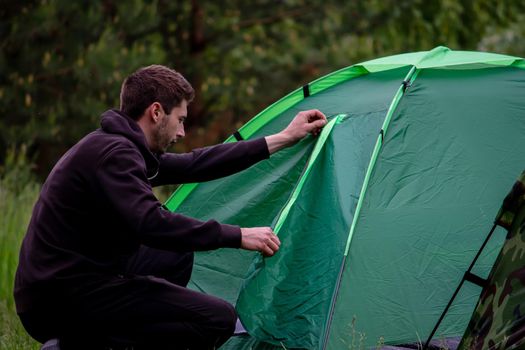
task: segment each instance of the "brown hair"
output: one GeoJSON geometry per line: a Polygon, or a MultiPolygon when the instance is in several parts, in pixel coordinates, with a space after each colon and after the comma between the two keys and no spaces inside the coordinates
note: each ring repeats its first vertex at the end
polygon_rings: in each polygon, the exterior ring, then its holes
{"type": "Polygon", "coordinates": [[[160,103],[165,113],[169,114],[173,108],[177,106],[185,99],[189,104],[194,97],[194,91],[192,87],[182,75],[174,70],[161,65],[153,65],[141,68],[126,78],[122,85],[120,95],[120,110],[131,118],[135,120],[142,116],[147,107],[156,102],[160,103]]]}

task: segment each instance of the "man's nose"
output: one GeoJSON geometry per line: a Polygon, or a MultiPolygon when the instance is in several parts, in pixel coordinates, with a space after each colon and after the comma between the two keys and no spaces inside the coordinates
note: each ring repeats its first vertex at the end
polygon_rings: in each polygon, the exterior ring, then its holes
{"type": "Polygon", "coordinates": [[[185,136],[185,132],[183,124],[178,130],[177,132],[177,136],[179,137],[183,137],[185,136]]]}

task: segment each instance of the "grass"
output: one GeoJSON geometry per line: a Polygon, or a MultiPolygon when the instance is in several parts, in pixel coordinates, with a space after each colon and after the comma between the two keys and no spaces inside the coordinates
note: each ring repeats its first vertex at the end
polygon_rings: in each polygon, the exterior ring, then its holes
{"type": "Polygon", "coordinates": [[[17,154],[13,152],[6,158],[5,167],[9,171],[0,171],[0,349],[13,350],[18,349],[23,350],[39,348],[39,344],[30,338],[23,328],[16,314],[13,296],[14,277],[18,261],[19,248],[26,229],[33,205],[38,195],[40,187],[32,178],[25,157],[25,151],[17,154]]]}

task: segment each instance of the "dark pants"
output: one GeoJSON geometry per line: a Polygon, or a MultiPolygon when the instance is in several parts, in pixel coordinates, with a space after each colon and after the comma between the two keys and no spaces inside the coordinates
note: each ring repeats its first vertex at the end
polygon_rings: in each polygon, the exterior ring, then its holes
{"type": "Polygon", "coordinates": [[[41,342],[54,338],[61,339],[62,348],[81,349],[85,348],[94,349],[98,347],[132,346],[136,349],[210,349],[217,348],[227,340],[234,332],[237,316],[232,305],[223,300],[185,288],[190,278],[193,261],[193,253],[174,253],[143,247],[138,254],[129,262],[127,274],[113,279],[107,283],[95,285],[86,292],[68,297],[62,303],[58,300],[53,307],[44,306],[38,310],[34,310],[19,315],[24,326],[30,335],[41,342]]]}

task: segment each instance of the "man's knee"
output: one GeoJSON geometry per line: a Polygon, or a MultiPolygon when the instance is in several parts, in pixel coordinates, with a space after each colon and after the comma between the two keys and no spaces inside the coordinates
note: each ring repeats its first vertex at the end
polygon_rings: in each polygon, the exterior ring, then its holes
{"type": "Polygon", "coordinates": [[[212,318],[213,327],[219,331],[223,334],[231,335],[234,332],[237,319],[237,314],[234,307],[229,303],[222,300],[218,306],[217,311],[212,318]]]}
{"type": "Polygon", "coordinates": [[[237,319],[237,314],[234,307],[226,301],[220,300],[216,305],[215,311],[208,321],[207,326],[204,327],[205,338],[209,340],[213,348],[217,348],[229,339],[233,334],[235,330],[237,319]]]}

